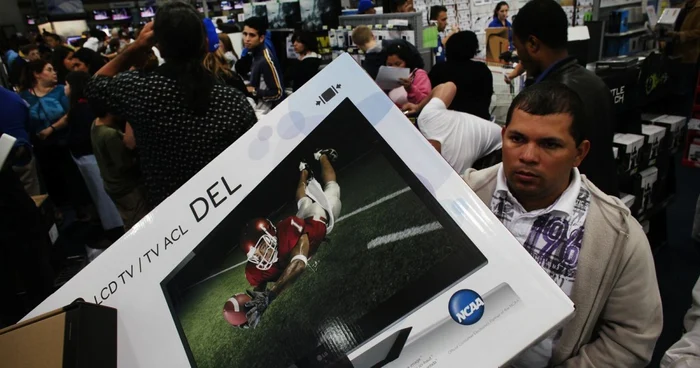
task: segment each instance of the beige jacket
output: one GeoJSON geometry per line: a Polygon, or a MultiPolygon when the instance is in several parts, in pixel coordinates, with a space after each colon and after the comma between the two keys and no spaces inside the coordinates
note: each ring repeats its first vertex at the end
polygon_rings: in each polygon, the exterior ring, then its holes
{"type": "MultiPolygon", "coordinates": [[[[582,175],[582,182],[591,193],[591,202],[585,223],[585,233],[578,262],[577,273],[571,296],[576,308],[575,316],[563,327],[563,333],[550,361],[550,366],[563,367],[631,368],[645,367],[651,359],[655,344],[662,328],[662,311],[653,258],[648,241],[640,225],[631,215],[629,210],[619,199],[606,195],[582,175]]],[[[496,177],[499,165],[479,171],[468,169],[463,178],[484,203],[489,205],[496,186],[496,177]]]]}

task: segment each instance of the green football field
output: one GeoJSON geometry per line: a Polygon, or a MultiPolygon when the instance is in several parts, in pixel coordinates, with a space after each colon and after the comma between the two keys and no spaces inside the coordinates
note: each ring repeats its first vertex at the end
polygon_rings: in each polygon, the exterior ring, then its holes
{"type": "MultiPolygon", "coordinates": [[[[337,174],[341,192],[342,209],[340,218],[299,279],[270,305],[257,329],[241,329],[230,326],[222,317],[223,304],[232,295],[250,289],[244,274],[245,256],[239,249],[232,252],[218,265],[212,265],[213,270],[228,270],[199,283],[185,291],[181,303],[177,307],[178,317],[195,361],[199,368],[240,367],[288,367],[294,360],[311,352],[322,340],[345,352],[371,336],[362,336],[353,329],[353,322],[452,253],[458,242],[437,224],[436,219],[427,209],[381,154],[374,153],[366,156],[349,165],[337,174]]],[[[285,215],[293,214],[296,208],[288,208],[285,215]]]]}

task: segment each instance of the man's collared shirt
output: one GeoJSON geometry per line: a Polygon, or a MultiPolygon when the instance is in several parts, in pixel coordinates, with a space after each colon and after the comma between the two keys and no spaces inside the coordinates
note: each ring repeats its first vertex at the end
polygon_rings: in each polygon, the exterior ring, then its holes
{"type": "MultiPolygon", "coordinates": [[[[578,169],[574,168],[572,172],[573,177],[568,187],[554,203],[546,208],[527,212],[512,194],[507,185],[502,164],[498,171],[496,188],[491,201],[491,210],[504,225],[569,297],[575,280],[578,259],[585,229],[585,221],[590,203],[591,194],[582,184],[578,169]]],[[[547,367],[554,346],[561,332],[557,332],[521,354],[513,363],[513,367],[547,367]]]]}

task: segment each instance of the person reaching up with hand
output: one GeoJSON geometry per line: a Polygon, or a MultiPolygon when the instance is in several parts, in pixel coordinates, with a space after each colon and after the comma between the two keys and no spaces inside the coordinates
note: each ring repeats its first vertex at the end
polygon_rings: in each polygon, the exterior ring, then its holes
{"type": "Polygon", "coordinates": [[[432,87],[427,73],[422,69],[418,67],[417,59],[420,55],[414,55],[409,48],[402,44],[398,43],[390,45],[387,51],[386,65],[399,68],[407,68],[411,71],[409,78],[401,78],[400,82],[407,94],[407,99],[409,103],[420,104],[431,92],[432,87]]]}

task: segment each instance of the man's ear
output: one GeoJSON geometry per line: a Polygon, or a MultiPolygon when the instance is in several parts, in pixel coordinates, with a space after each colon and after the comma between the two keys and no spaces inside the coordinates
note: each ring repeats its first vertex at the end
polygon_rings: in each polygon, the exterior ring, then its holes
{"type": "Polygon", "coordinates": [[[507,126],[503,126],[501,131],[501,135],[502,141],[505,139],[506,127],[507,126]]]}
{"type": "Polygon", "coordinates": [[[539,51],[541,44],[541,43],[537,37],[530,35],[527,39],[525,43],[526,46],[529,52],[532,53],[539,51]]]}
{"type": "Polygon", "coordinates": [[[584,140],[578,145],[577,149],[577,153],[573,164],[574,167],[578,167],[585,158],[587,155],[590,149],[590,143],[588,140],[584,140]]]}

